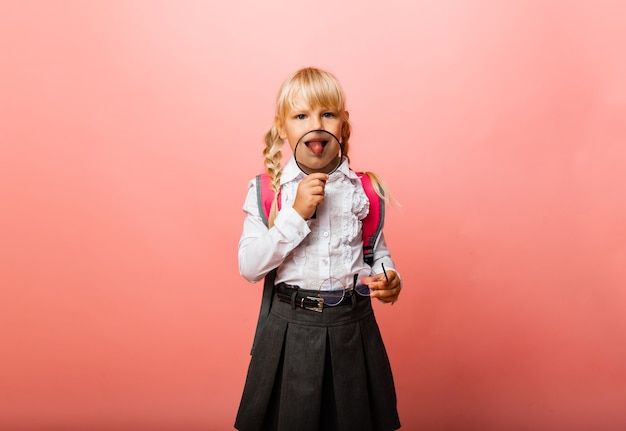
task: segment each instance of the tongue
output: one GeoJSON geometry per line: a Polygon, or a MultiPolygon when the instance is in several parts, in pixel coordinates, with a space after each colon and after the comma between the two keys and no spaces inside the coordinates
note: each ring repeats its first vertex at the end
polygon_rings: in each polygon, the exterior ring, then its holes
{"type": "Polygon", "coordinates": [[[323,151],[324,147],[320,141],[310,141],[308,144],[309,149],[316,155],[320,155],[323,151]]]}

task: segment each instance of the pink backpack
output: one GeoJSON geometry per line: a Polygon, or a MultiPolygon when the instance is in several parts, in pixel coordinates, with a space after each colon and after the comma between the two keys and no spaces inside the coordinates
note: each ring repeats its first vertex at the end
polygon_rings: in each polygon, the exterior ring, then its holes
{"type": "MultiPolygon", "coordinates": [[[[368,214],[362,222],[363,244],[364,260],[369,266],[373,265],[374,259],[373,251],[384,224],[385,207],[384,202],[376,193],[370,177],[363,173],[357,173],[370,203],[370,209],[368,214]]],[[[269,214],[274,197],[274,193],[270,186],[270,179],[268,174],[264,173],[256,176],[257,203],[259,207],[259,211],[265,225],[268,226],[269,214]]],[[[263,326],[268,315],[271,307],[276,270],[274,269],[265,276],[263,294],[260,313],[253,343],[252,352],[254,351],[254,347],[260,331],[263,326]]],[[[278,202],[280,206],[280,198],[278,202]]]]}

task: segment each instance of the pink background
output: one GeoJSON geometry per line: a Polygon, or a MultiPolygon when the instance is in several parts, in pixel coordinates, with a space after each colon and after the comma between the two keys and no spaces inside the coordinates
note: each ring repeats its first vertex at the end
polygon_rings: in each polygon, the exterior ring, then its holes
{"type": "Polygon", "coordinates": [[[247,181],[262,170],[261,139],[272,121],[274,96],[285,76],[301,66],[316,65],[334,72],[344,84],[353,123],[352,166],[379,172],[402,205],[388,211],[387,238],[406,285],[396,306],[375,306],[395,374],[403,430],[617,430],[626,428],[626,98],[626,3],[618,1],[313,1],[0,1],[0,361],[0,430],[176,430],[231,429],[244,381],[262,286],[249,284],[238,275],[236,253],[247,181]]]}

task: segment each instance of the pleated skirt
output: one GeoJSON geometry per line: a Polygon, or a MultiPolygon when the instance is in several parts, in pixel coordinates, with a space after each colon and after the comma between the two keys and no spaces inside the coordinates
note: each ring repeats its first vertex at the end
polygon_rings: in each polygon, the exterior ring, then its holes
{"type": "Polygon", "coordinates": [[[241,431],[266,430],[291,431],[345,431],[349,430],[370,431],[390,431],[400,428],[393,377],[389,361],[373,311],[369,297],[359,297],[349,305],[325,308],[322,313],[295,307],[274,297],[270,314],[260,334],[252,356],[242,397],[234,427],[241,431]]]}

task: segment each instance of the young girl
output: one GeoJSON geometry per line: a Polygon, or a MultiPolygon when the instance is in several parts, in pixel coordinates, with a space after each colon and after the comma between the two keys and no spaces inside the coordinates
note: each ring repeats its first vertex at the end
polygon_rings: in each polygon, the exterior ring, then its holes
{"type": "MultiPolygon", "coordinates": [[[[370,205],[359,177],[349,168],[348,145],[351,130],[342,89],[333,74],[314,68],[305,68],[296,72],[283,83],[277,98],[274,125],[266,135],[265,163],[274,197],[267,228],[259,207],[256,180],[250,182],[244,209],[246,215],[238,253],[240,273],[251,282],[258,282],[275,269],[274,294],[269,315],[256,340],[235,425],[238,430],[279,430],[292,431],[315,430],[394,430],[400,427],[393,379],[388,359],[372,309],[371,297],[391,304],[397,300],[402,285],[382,234],[374,248],[373,266],[364,263],[362,230],[362,221],[368,213],[370,205]],[[298,140],[311,131],[327,131],[338,138],[344,151],[318,137],[317,144],[298,140]],[[297,160],[292,156],[283,168],[281,150],[285,140],[294,152],[298,144],[297,160]],[[323,301],[324,292],[342,285],[340,301],[323,301]],[[355,293],[355,284],[366,284],[371,292],[370,297],[355,293]]],[[[375,185],[384,188],[375,176],[370,175],[375,185]]]]}

